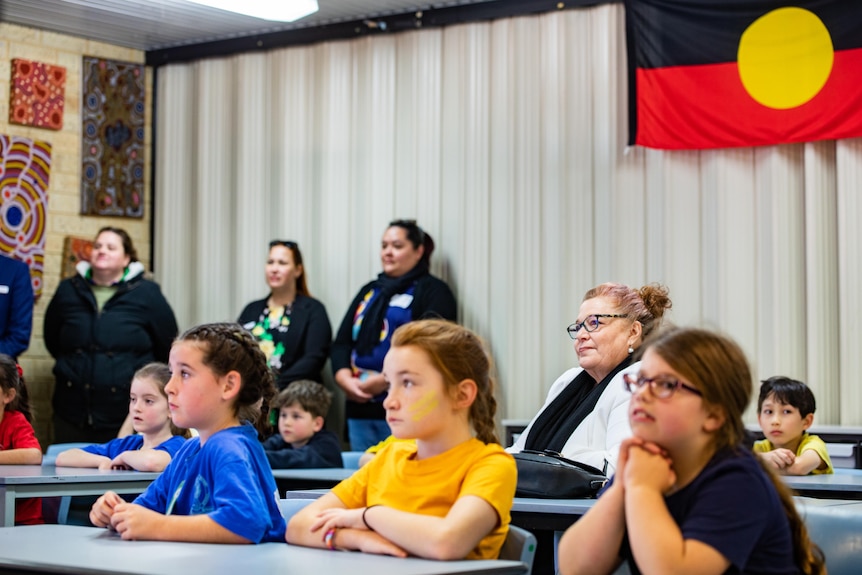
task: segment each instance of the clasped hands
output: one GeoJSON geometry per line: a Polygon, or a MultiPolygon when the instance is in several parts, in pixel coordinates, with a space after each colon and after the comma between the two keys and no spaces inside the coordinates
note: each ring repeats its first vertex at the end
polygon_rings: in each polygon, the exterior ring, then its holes
{"type": "Polygon", "coordinates": [[[614,483],[618,483],[624,488],[642,487],[654,490],[666,495],[674,490],[677,479],[676,474],[673,468],[673,463],[666,450],[654,443],[637,437],[632,437],[623,441],[621,445],[614,483]]]}
{"type": "Polygon", "coordinates": [[[90,520],[95,526],[109,528],[117,532],[125,540],[137,539],[154,539],[158,529],[157,524],[162,515],[139,505],[126,502],[115,492],[109,491],[99,497],[92,507],[89,516],[90,520]]]}
{"type": "Polygon", "coordinates": [[[767,452],[758,454],[767,466],[779,471],[785,470],[793,465],[796,460],[796,454],[791,450],[784,448],[777,448],[767,452]]]}

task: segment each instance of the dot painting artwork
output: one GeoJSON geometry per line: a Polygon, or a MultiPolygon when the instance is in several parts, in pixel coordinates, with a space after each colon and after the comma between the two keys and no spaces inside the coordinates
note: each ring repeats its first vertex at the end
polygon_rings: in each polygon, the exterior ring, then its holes
{"type": "Polygon", "coordinates": [[[14,136],[0,135],[0,207],[0,250],[3,254],[25,262],[30,268],[32,286],[36,297],[41,294],[44,259],[49,176],[51,164],[51,143],[14,136]]]}
{"type": "Polygon", "coordinates": [[[144,65],[113,61],[89,57],[83,57],[82,129],[82,177],[81,214],[87,215],[130,217],[143,218],[144,153],[144,112],[145,106],[144,65]]]}
{"type": "Polygon", "coordinates": [[[11,65],[12,70],[10,88],[9,123],[61,131],[63,125],[63,120],[65,93],[66,71],[64,67],[47,64],[24,59],[13,59],[11,65]]]}

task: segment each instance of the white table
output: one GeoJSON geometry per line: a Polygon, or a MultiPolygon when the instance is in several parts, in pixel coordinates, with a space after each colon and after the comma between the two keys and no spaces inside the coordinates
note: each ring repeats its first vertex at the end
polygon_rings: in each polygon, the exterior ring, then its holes
{"type": "Polygon", "coordinates": [[[142,493],[160,473],[154,472],[144,472],[117,470],[101,470],[89,468],[80,468],[28,465],[1,465],[0,470],[0,517],[3,527],[10,527],[14,525],[15,499],[22,498],[55,496],[99,495],[108,490],[123,494],[132,493],[142,493]]]}
{"type": "Polygon", "coordinates": [[[292,575],[349,573],[353,575],[408,575],[461,574],[518,575],[526,572],[526,566],[519,561],[484,560],[436,561],[412,558],[406,559],[352,552],[339,552],[301,547],[282,543],[268,543],[257,545],[230,545],[140,541],[124,541],[115,533],[100,528],[61,525],[16,526],[0,530],[0,573],[17,572],[95,574],[117,573],[131,575],[187,575],[191,574],[234,575],[238,573],[292,575]]]}

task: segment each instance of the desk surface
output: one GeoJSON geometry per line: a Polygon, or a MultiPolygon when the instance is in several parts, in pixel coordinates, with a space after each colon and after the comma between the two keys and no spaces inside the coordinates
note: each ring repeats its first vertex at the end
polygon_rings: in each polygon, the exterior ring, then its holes
{"type": "Polygon", "coordinates": [[[787,485],[797,491],[800,495],[837,498],[845,499],[850,498],[862,499],[862,474],[839,473],[834,474],[798,476],[782,476],[787,485]]]}
{"type": "Polygon", "coordinates": [[[101,483],[108,479],[113,482],[135,482],[143,479],[151,481],[159,476],[159,472],[143,472],[120,470],[102,470],[91,468],[58,467],[51,465],[42,466],[36,465],[2,465],[0,469],[0,486],[49,484],[64,483],[101,483]]]}
{"type": "Polygon", "coordinates": [[[322,468],[320,469],[276,469],[272,471],[273,475],[276,479],[301,480],[324,481],[335,481],[336,483],[352,475],[356,471],[355,469],[335,468],[322,468]]]}
{"type": "Polygon", "coordinates": [[[88,527],[53,525],[41,525],[0,529],[0,572],[25,569],[39,573],[63,573],[96,574],[117,573],[133,575],[186,575],[190,573],[226,574],[247,573],[276,573],[283,575],[318,573],[350,573],[354,575],[416,575],[480,573],[498,575],[526,573],[525,565],[521,562],[492,560],[474,561],[435,561],[411,558],[405,559],[358,553],[337,552],[293,546],[281,543],[269,543],[257,545],[226,545],[139,541],[124,541],[108,530],[88,527]],[[46,543],[50,540],[50,553],[46,553],[46,543]]]}
{"type": "Polygon", "coordinates": [[[335,468],[324,468],[320,469],[279,469],[272,472],[276,482],[279,493],[283,495],[286,491],[305,489],[329,489],[356,471],[355,469],[335,468]]]}
{"type": "Polygon", "coordinates": [[[1,465],[0,470],[0,525],[7,527],[14,525],[14,501],[18,498],[57,496],[99,495],[110,489],[119,493],[141,493],[160,474],[156,472],[143,472],[119,470],[103,470],[88,468],[79,468],[27,465],[1,465]]]}

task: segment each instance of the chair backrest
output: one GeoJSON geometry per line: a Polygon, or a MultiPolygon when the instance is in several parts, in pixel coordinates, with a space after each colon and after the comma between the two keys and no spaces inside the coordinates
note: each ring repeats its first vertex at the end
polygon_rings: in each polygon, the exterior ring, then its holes
{"type": "Polygon", "coordinates": [[[286,523],[290,521],[291,517],[300,510],[315,500],[316,499],[279,499],[279,506],[281,513],[284,518],[286,523]]]}
{"type": "Polygon", "coordinates": [[[862,557],[862,503],[834,504],[830,501],[796,497],[796,506],[808,530],[810,538],[820,547],[824,554],[829,575],[855,575],[860,573],[860,557],[862,557]]]}
{"type": "Polygon", "coordinates": [[[93,444],[85,442],[71,442],[69,443],[60,443],[49,445],[44,456],[43,455],[42,465],[54,465],[58,454],[64,451],[75,448],[82,448],[93,444]]]}
{"type": "Polygon", "coordinates": [[[359,462],[360,458],[364,452],[362,451],[344,451],[341,453],[343,464],[344,469],[359,469],[359,462]]]}
{"type": "Polygon", "coordinates": [[[537,539],[531,532],[510,523],[508,534],[499,554],[499,559],[521,561],[527,565],[527,575],[531,573],[534,558],[536,551],[537,539]]]}

